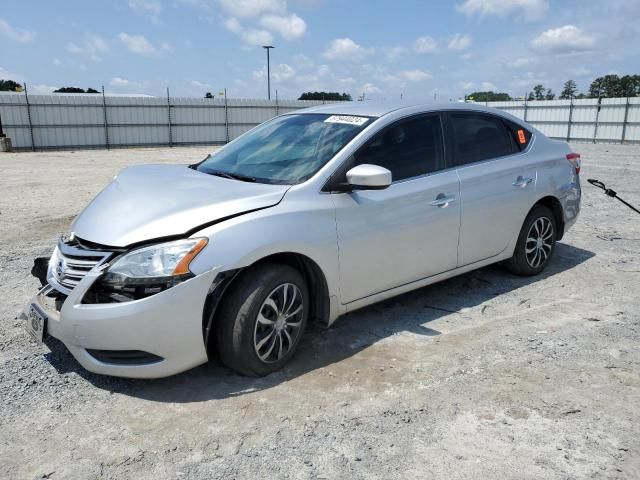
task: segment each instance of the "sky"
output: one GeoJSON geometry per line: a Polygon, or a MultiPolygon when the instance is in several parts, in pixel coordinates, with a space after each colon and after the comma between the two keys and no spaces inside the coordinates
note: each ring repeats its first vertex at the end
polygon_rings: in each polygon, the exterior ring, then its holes
{"type": "Polygon", "coordinates": [[[272,97],[296,98],[304,91],[337,91],[368,99],[457,99],[473,91],[504,91],[518,98],[540,83],[559,93],[565,80],[574,79],[583,92],[593,79],[606,74],[640,74],[640,0],[177,0],[28,0],[16,1],[2,0],[0,11],[0,77],[28,83],[30,93],[49,93],[59,86],[104,87],[107,93],[165,95],[168,86],[172,96],[203,96],[207,91],[217,95],[226,88],[229,97],[267,98],[265,43],[276,47],[271,52],[272,97]]]}

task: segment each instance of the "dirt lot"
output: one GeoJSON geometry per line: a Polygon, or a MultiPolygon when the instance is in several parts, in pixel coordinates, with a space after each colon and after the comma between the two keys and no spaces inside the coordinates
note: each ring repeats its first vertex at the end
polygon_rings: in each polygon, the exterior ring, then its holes
{"type": "MultiPolygon", "coordinates": [[[[128,164],[151,162],[187,162],[202,158],[207,148],[0,154],[0,478],[106,479],[359,478],[533,479],[640,478],[640,217],[584,182],[583,212],[576,226],[564,238],[548,271],[536,279],[515,278],[498,267],[486,268],[350,314],[329,329],[308,331],[297,359],[285,371],[257,380],[237,376],[212,363],[172,378],[153,381],[134,381],[96,376],[83,371],[62,346],[50,350],[30,343],[17,316],[38,285],[29,273],[33,257],[47,254],[75,215],[116,172],[128,164]]],[[[598,177],[636,205],[640,204],[640,147],[608,145],[575,145],[583,159],[583,178],[598,177]]]]}

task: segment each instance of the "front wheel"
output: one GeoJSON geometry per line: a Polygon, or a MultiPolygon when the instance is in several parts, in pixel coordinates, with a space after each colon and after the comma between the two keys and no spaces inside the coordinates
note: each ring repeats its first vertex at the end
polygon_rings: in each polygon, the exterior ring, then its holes
{"type": "Polygon", "coordinates": [[[505,267],[513,273],[523,276],[529,276],[536,275],[543,271],[550,260],[555,249],[556,237],[556,224],[554,215],[546,206],[538,205],[532,209],[527,216],[520,232],[513,256],[505,262],[505,267]]]}
{"type": "Polygon", "coordinates": [[[287,265],[263,264],[248,269],[237,278],[228,297],[224,299],[216,319],[216,339],[218,352],[223,363],[237,372],[249,376],[264,376],[281,368],[292,358],[299,344],[305,328],[308,316],[309,296],[307,287],[303,277],[297,270],[287,265]]]}

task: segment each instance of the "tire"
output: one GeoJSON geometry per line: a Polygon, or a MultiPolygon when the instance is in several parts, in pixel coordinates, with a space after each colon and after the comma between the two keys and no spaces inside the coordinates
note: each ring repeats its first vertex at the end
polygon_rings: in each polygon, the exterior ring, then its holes
{"type": "Polygon", "coordinates": [[[505,267],[514,274],[522,276],[532,276],[541,273],[549,262],[555,249],[557,230],[555,218],[553,212],[545,206],[537,205],[528,214],[521,229],[513,255],[510,259],[504,262],[505,267]]]}
{"type": "Polygon", "coordinates": [[[229,295],[223,300],[220,310],[216,315],[216,345],[221,360],[226,366],[240,374],[248,376],[263,376],[279,370],[293,357],[298,347],[306,326],[309,309],[309,295],[307,286],[301,273],[289,266],[277,264],[263,264],[248,269],[239,276],[231,287],[229,295]]]}

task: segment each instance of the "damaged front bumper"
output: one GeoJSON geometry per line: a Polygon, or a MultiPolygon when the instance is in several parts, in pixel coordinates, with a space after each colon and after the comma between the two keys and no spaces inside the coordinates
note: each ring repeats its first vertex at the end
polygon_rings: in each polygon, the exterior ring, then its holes
{"type": "Polygon", "coordinates": [[[98,269],[94,269],[85,276],[63,301],[56,302],[52,295],[54,288],[48,284],[36,294],[24,310],[22,316],[26,320],[33,305],[46,318],[45,333],[61,341],[84,368],[95,373],[134,378],[155,378],[173,375],[207,362],[208,358],[203,336],[203,309],[208,292],[219,269],[213,269],[183,282],[169,289],[148,297],[121,303],[83,304],[82,300],[91,286],[103,273],[98,269]]]}

